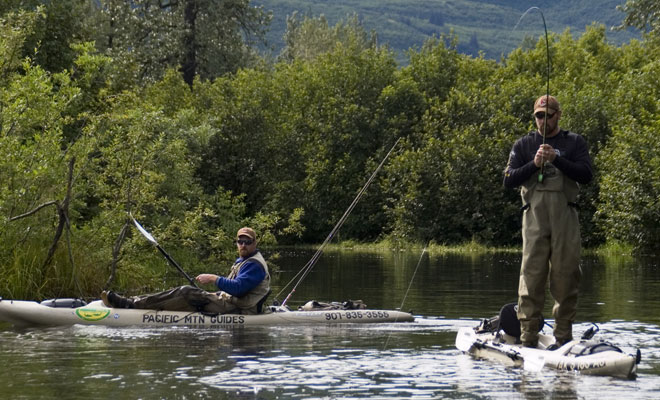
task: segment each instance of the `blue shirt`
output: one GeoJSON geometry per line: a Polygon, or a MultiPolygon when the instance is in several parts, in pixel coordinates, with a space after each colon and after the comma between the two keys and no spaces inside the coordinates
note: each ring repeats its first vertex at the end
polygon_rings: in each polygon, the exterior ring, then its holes
{"type": "MultiPolygon", "coordinates": [[[[236,277],[233,279],[222,277],[218,277],[215,283],[218,288],[223,291],[237,297],[242,297],[252,290],[264,280],[266,276],[266,272],[260,263],[255,261],[249,261],[239,271],[236,277]]],[[[239,257],[234,264],[239,263],[244,261],[244,258],[239,257]]]]}

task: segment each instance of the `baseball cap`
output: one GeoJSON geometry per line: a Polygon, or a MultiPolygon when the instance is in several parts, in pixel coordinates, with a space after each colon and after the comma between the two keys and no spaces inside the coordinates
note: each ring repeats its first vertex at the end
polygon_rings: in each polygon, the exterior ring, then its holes
{"type": "Polygon", "coordinates": [[[255,231],[251,228],[247,227],[243,227],[238,230],[236,237],[238,238],[241,236],[247,236],[253,240],[256,240],[256,235],[255,231]]]}
{"type": "Polygon", "coordinates": [[[536,100],[534,104],[534,113],[541,111],[546,111],[546,108],[550,110],[561,111],[559,103],[554,96],[543,95],[536,100]]]}

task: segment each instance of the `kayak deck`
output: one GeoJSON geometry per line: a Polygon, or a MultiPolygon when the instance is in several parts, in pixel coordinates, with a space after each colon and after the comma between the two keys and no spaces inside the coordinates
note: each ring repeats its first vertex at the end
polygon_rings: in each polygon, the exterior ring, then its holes
{"type": "Polygon", "coordinates": [[[409,313],[393,310],[373,310],[367,309],[349,310],[292,311],[287,308],[277,307],[270,307],[268,312],[255,315],[229,314],[210,315],[197,312],[168,311],[139,309],[124,309],[108,308],[99,300],[80,307],[51,307],[32,301],[10,300],[0,299],[0,321],[6,321],[18,327],[49,326],[61,326],[78,324],[87,325],[162,327],[169,326],[182,326],[216,328],[235,326],[270,325],[334,324],[351,323],[379,323],[412,322],[415,318],[409,313]]]}
{"type": "Polygon", "coordinates": [[[478,358],[496,361],[512,367],[523,367],[527,370],[539,370],[544,367],[567,371],[574,371],[586,374],[617,377],[627,379],[636,379],[636,368],[641,358],[641,354],[638,349],[635,355],[622,352],[619,348],[603,341],[586,340],[582,339],[571,341],[553,350],[551,346],[555,341],[553,336],[539,333],[539,344],[537,348],[527,348],[518,343],[514,337],[502,332],[492,332],[476,333],[474,328],[463,327],[458,330],[455,347],[478,358]]]}

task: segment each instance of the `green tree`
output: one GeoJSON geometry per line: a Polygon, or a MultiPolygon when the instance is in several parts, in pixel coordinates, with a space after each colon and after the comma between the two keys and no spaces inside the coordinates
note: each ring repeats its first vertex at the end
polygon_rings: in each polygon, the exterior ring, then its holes
{"type": "MultiPolygon", "coordinates": [[[[64,279],[54,260],[65,239],[69,240],[68,222],[72,200],[73,173],[78,156],[77,147],[65,139],[63,133],[68,120],[64,115],[69,106],[80,92],[67,72],[52,74],[22,56],[21,49],[28,37],[32,35],[40,17],[38,12],[21,12],[7,14],[0,24],[0,58],[4,61],[0,65],[0,148],[4,155],[0,163],[0,235],[2,242],[0,249],[0,263],[4,277],[2,291],[26,289],[27,292],[38,292],[50,279],[54,279],[65,288],[72,288],[74,280],[64,279]],[[24,286],[13,286],[22,278],[28,278],[24,286]]],[[[69,263],[69,272],[74,266],[69,263]]]]}
{"type": "MultiPolygon", "coordinates": [[[[369,158],[384,156],[379,153],[384,138],[380,132],[378,107],[380,90],[392,81],[395,65],[388,52],[364,47],[362,31],[347,34],[346,43],[337,42],[329,53],[320,53],[313,59],[298,59],[288,63],[279,63],[273,71],[257,69],[238,73],[194,88],[199,105],[208,110],[209,122],[214,131],[203,154],[199,175],[208,194],[220,186],[236,193],[245,193],[246,204],[250,213],[260,210],[278,213],[283,218],[287,215],[298,215],[306,229],[305,240],[319,241],[326,236],[370,174],[364,167],[373,167],[369,158]]],[[[350,232],[358,227],[377,236],[377,225],[348,222],[344,232],[350,232]]],[[[291,235],[290,240],[298,240],[297,235],[291,235]]],[[[375,215],[367,212],[361,215],[375,215]]]]}
{"type": "Polygon", "coordinates": [[[627,14],[620,28],[635,27],[643,31],[655,34],[660,33],[660,3],[654,0],[627,0],[625,4],[616,7],[617,9],[627,14]]]}
{"type": "Polygon", "coordinates": [[[339,21],[333,28],[329,27],[326,18],[322,15],[317,18],[305,16],[301,18],[295,11],[291,16],[287,17],[287,26],[284,36],[285,46],[281,52],[279,59],[288,62],[295,60],[311,60],[322,54],[333,51],[338,43],[348,44],[352,43],[362,49],[368,49],[377,47],[377,35],[373,31],[368,35],[355,13],[344,21],[339,21]]]}
{"type": "Polygon", "coordinates": [[[410,101],[413,109],[418,109],[417,126],[411,130],[409,147],[395,159],[387,169],[387,176],[384,180],[388,201],[385,209],[388,216],[388,232],[392,240],[435,241],[445,243],[458,243],[473,239],[484,243],[508,244],[513,241],[517,229],[513,194],[502,189],[501,172],[516,132],[524,132],[524,128],[511,113],[510,103],[522,94],[518,88],[502,78],[502,69],[492,61],[459,55],[453,46],[445,47],[453,41],[445,39],[428,42],[420,53],[410,52],[410,66],[401,70],[401,77],[414,79],[417,88],[424,93],[423,101],[410,101]]]}
{"type": "Polygon", "coordinates": [[[273,103],[271,73],[257,70],[242,70],[232,77],[221,78],[212,83],[201,83],[195,86],[194,93],[198,109],[203,110],[205,122],[209,126],[210,132],[207,145],[200,152],[201,159],[197,173],[206,193],[213,193],[221,187],[237,195],[243,194],[250,213],[254,213],[261,209],[267,201],[271,189],[269,180],[277,173],[276,164],[283,162],[273,157],[272,151],[278,151],[274,143],[269,143],[269,138],[277,134],[270,114],[278,105],[273,103]]]}
{"type": "Polygon", "coordinates": [[[660,126],[660,118],[652,124],[641,125],[632,121],[616,130],[612,139],[608,146],[600,155],[602,169],[600,205],[597,216],[609,242],[621,242],[631,244],[639,251],[657,254],[660,250],[658,239],[660,232],[658,225],[660,218],[660,180],[658,176],[660,169],[660,158],[657,154],[660,149],[655,138],[657,130],[660,126]]]}
{"type": "Polygon", "coordinates": [[[256,57],[250,45],[263,38],[265,30],[270,20],[270,15],[264,12],[262,7],[251,7],[248,0],[173,0],[169,1],[153,0],[103,0],[104,22],[98,44],[120,62],[118,73],[129,73],[134,82],[153,82],[161,78],[168,68],[180,68],[186,82],[191,85],[197,74],[204,79],[212,79],[253,63],[256,57]]]}
{"type": "Polygon", "coordinates": [[[89,41],[93,36],[93,19],[98,10],[91,0],[60,0],[56,1],[38,0],[4,0],[0,6],[0,15],[4,15],[21,10],[36,12],[39,23],[35,24],[29,35],[25,39],[21,51],[21,57],[30,57],[36,65],[40,66],[47,71],[55,73],[69,69],[78,55],[77,51],[72,48],[73,45],[89,41]]]}
{"type": "Polygon", "coordinates": [[[602,243],[604,238],[594,221],[600,191],[599,166],[596,162],[599,153],[612,135],[612,117],[615,113],[614,106],[618,100],[612,89],[619,85],[621,75],[625,70],[621,61],[621,51],[606,40],[604,25],[593,25],[588,27],[585,33],[576,40],[567,31],[560,36],[556,46],[557,50],[553,62],[553,85],[562,104],[563,110],[561,123],[562,127],[583,135],[587,141],[594,166],[595,177],[591,183],[581,188],[579,201],[580,207],[580,218],[583,241],[592,246],[602,243]],[[580,79],[571,79],[578,75],[580,79]]]}
{"type": "MultiPolygon", "coordinates": [[[[363,50],[357,45],[348,46],[338,45],[334,51],[317,58],[302,77],[304,86],[300,95],[309,100],[309,106],[303,111],[301,124],[309,130],[302,149],[305,172],[303,187],[307,194],[304,199],[305,219],[310,237],[317,240],[325,236],[339,219],[372,172],[366,169],[369,159],[384,155],[380,150],[389,144],[384,136],[377,106],[382,90],[393,82],[395,66],[392,54],[383,50],[363,50]]],[[[374,234],[373,228],[357,221],[355,215],[368,215],[363,208],[368,202],[364,201],[355,209],[353,217],[341,231],[349,236],[367,237],[374,234]]]]}
{"type": "MultiPolygon", "coordinates": [[[[620,75],[620,82],[613,96],[618,100],[613,106],[612,135],[598,157],[598,164],[601,171],[601,191],[596,215],[598,226],[604,231],[608,241],[629,243],[639,251],[657,254],[660,249],[657,239],[660,235],[659,227],[660,215],[660,168],[659,145],[656,137],[657,130],[660,126],[660,108],[657,100],[660,95],[660,65],[655,57],[653,49],[633,46],[624,50],[628,53],[633,52],[642,55],[646,62],[641,64],[637,61],[638,68],[633,68],[620,75]]],[[[637,54],[634,59],[641,60],[637,54]]],[[[629,53],[627,59],[632,57],[629,53]]]]}

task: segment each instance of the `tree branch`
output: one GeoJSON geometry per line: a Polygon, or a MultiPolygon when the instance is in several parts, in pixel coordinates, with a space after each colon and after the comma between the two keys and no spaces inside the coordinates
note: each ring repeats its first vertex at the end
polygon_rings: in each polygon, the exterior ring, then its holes
{"type": "Polygon", "coordinates": [[[36,208],[26,213],[13,217],[9,218],[9,221],[14,221],[34,214],[40,210],[41,209],[50,205],[55,205],[59,208],[57,201],[49,201],[47,202],[42,204],[36,208]]]}
{"type": "Polygon", "coordinates": [[[51,261],[57,248],[57,246],[65,227],[70,230],[70,226],[68,220],[68,208],[70,201],[73,177],[73,173],[75,161],[75,157],[69,161],[69,171],[67,185],[67,192],[64,200],[61,205],[56,203],[56,205],[59,217],[59,223],[51,246],[46,259],[43,265],[44,269],[51,261]]]}
{"type": "Polygon", "coordinates": [[[127,219],[120,232],[117,238],[113,247],[112,255],[112,259],[111,270],[110,275],[105,285],[104,290],[108,289],[114,280],[116,273],[118,263],[121,258],[120,255],[120,251],[125,237],[128,230],[130,226],[130,221],[127,219]]]}

